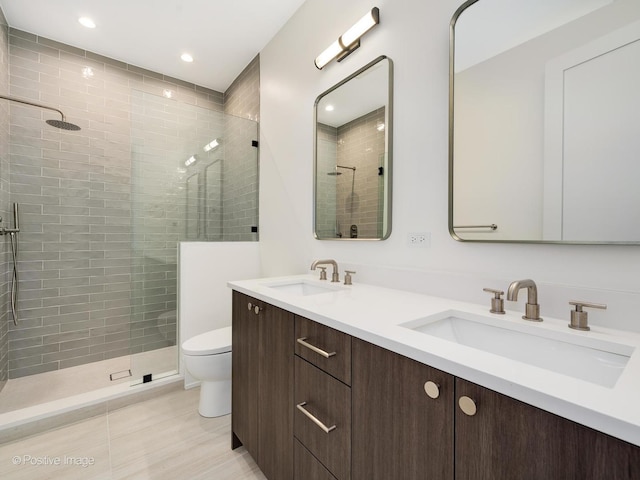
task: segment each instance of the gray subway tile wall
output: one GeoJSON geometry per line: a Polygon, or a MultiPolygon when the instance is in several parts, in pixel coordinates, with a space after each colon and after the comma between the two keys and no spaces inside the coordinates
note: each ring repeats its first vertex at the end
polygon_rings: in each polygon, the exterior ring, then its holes
{"type": "Polygon", "coordinates": [[[336,218],[337,185],[338,177],[329,175],[335,170],[337,161],[338,129],[332,126],[319,123],[316,129],[316,170],[316,200],[315,223],[316,235],[320,238],[338,238],[347,233],[344,229],[346,225],[340,223],[340,219],[336,218]]]}
{"type": "MultiPolygon", "coordinates": [[[[10,278],[9,274],[12,267],[11,252],[7,237],[0,237],[2,247],[0,257],[0,391],[8,379],[8,361],[9,357],[8,338],[8,325],[13,319],[9,312],[10,278]]],[[[0,215],[5,222],[9,217],[9,147],[9,106],[7,101],[0,99],[0,215]]],[[[6,20],[0,8],[0,91],[5,92],[9,91],[8,70],[8,29],[6,20]]]]}
{"type": "MultiPolygon", "coordinates": [[[[225,110],[257,121],[259,109],[259,58],[255,59],[224,94],[11,28],[4,27],[4,44],[0,44],[0,89],[4,81],[11,95],[61,108],[68,120],[83,127],[80,132],[59,131],[43,123],[56,113],[17,104],[0,104],[0,197],[3,217],[7,219],[9,202],[19,202],[21,211],[19,327],[14,327],[7,312],[10,266],[6,238],[3,243],[0,345],[0,381],[174,344],[176,340],[176,244],[188,234],[184,220],[187,204],[175,201],[183,185],[174,185],[180,170],[175,155],[184,160],[181,146],[190,141],[201,144],[225,110]],[[163,97],[170,90],[171,100],[163,97]]],[[[216,214],[207,228],[212,236],[198,239],[256,240],[249,227],[257,224],[257,163],[255,149],[252,156],[243,154],[225,159],[219,168],[232,182],[223,184],[219,172],[210,171],[210,196],[219,198],[216,214]],[[248,178],[256,184],[247,187],[248,178]]],[[[227,153],[237,134],[225,131],[227,153]]],[[[224,119],[223,128],[231,128],[236,121],[224,119]]]]}
{"type": "Polygon", "coordinates": [[[339,166],[357,167],[355,171],[341,170],[343,175],[337,177],[337,205],[336,210],[338,220],[345,230],[348,237],[350,225],[356,225],[358,230],[358,237],[367,238],[381,238],[383,224],[382,219],[383,211],[381,207],[382,199],[383,178],[379,173],[378,168],[384,166],[385,144],[384,124],[385,120],[385,108],[382,107],[348,123],[338,128],[337,157],[339,166]]]}
{"type": "Polygon", "coordinates": [[[328,125],[318,124],[316,145],[317,149],[317,183],[316,232],[321,238],[350,237],[352,225],[357,227],[357,238],[381,238],[383,227],[383,176],[379,174],[379,167],[385,166],[385,135],[384,130],[385,108],[383,107],[336,128],[328,125]],[[337,169],[341,175],[330,176],[337,164],[344,167],[355,168],[355,171],[348,169],[337,169]]]}

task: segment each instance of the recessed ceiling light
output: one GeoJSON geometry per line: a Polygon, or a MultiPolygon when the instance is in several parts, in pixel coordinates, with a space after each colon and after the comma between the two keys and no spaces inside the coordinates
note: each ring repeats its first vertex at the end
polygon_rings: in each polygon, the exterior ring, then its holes
{"type": "Polygon", "coordinates": [[[80,17],[78,20],[80,24],[86,27],[87,28],[95,28],[96,26],[95,22],[90,18],[88,17],[80,17]]]}
{"type": "Polygon", "coordinates": [[[334,106],[332,105],[327,105],[325,108],[326,111],[334,111],[334,106]]]}
{"type": "Polygon", "coordinates": [[[193,56],[188,53],[184,53],[181,55],[181,59],[186,62],[193,62],[193,56]]]}

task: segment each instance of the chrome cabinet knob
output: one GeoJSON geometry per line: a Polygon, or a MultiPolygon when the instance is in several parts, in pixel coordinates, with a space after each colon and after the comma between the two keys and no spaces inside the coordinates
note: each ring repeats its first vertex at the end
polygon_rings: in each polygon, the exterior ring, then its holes
{"type": "Polygon", "coordinates": [[[424,385],[424,389],[428,397],[432,399],[436,399],[438,398],[440,394],[439,389],[439,385],[432,381],[427,381],[424,385]]]}
{"type": "Polygon", "coordinates": [[[249,311],[253,310],[257,316],[262,309],[262,308],[257,305],[253,305],[250,301],[247,305],[247,307],[249,311]]]}
{"type": "Polygon", "coordinates": [[[473,416],[477,413],[477,408],[476,404],[472,398],[465,396],[461,396],[458,402],[459,406],[463,413],[469,416],[473,416]]]}

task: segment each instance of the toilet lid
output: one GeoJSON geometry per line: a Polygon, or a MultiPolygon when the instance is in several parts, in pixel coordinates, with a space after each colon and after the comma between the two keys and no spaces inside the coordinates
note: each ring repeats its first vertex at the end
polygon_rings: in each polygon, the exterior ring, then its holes
{"type": "Polygon", "coordinates": [[[183,354],[198,356],[199,355],[210,355],[231,352],[232,336],[231,327],[224,327],[197,335],[185,341],[182,345],[183,354]]]}

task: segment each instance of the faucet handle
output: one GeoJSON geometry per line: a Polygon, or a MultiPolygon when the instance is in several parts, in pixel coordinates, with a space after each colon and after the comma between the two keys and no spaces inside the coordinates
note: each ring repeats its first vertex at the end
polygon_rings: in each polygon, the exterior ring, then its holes
{"type": "Polygon", "coordinates": [[[344,283],[346,285],[352,285],[352,274],[354,274],[357,272],[353,271],[345,270],[344,283]]]}
{"type": "Polygon", "coordinates": [[[571,310],[571,322],[568,326],[573,329],[585,331],[589,331],[591,329],[588,325],[588,312],[583,311],[583,308],[589,308],[606,309],[608,305],[581,301],[570,301],[569,304],[575,306],[575,310],[571,310]]]}
{"type": "Polygon", "coordinates": [[[320,275],[320,280],[327,280],[326,271],[326,267],[317,267],[321,270],[320,275]]]}
{"type": "Polygon", "coordinates": [[[504,300],[500,297],[504,295],[504,291],[487,288],[483,288],[483,291],[494,294],[494,298],[491,299],[491,306],[490,313],[499,314],[505,314],[504,305],[504,300]]]}

